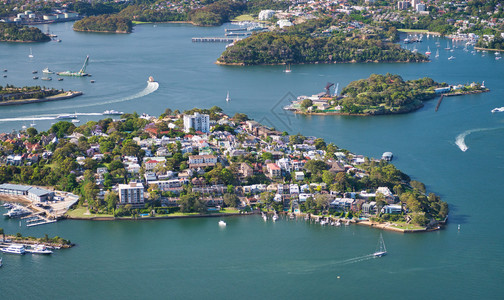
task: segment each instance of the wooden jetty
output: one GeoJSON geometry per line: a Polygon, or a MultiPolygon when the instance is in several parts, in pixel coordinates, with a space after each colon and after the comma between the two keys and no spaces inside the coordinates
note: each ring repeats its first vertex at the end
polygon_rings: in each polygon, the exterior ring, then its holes
{"type": "Polygon", "coordinates": [[[439,99],[436,107],[435,110],[437,112],[440,106],[445,95],[443,95],[445,94],[441,95],[439,99]]]}
{"type": "Polygon", "coordinates": [[[242,38],[232,37],[193,37],[192,40],[192,42],[225,42],[229,43],[237,41],[241,39],[242,38]]]}

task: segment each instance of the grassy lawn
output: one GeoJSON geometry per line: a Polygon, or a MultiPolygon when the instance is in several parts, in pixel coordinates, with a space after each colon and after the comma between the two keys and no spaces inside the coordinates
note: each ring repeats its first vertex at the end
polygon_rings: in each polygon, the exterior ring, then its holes
{"type": "Polygon", "coordinates": [[[393,227],[405,230],[423,230],[426,228],[416,225],[412,224],[408,224],[405,222],[400,222],[396,221],[398,222],[393,222],[393,224],[397,224],[397,226],[393,226],[393,227]]]}
{"type": "Polygon", "coordinates": [[[428,31],[429,30],[413,29],[396,29],[400,32],[406,32],[421,33],[427,33],[428,31]]]}
{"type": "Polygon", "coordinates": [[[243,14],[245,15],[241,15],[232,20],[233,21],[238,21],[236,22],[243,21],[252,21],[256,20],[252,16],[248,14],[243,14]]]}
{"type": "Polygon", "coordinates": [[[141,24],[150,24],[153,22],[148,22],[136,21],[132,21],[132,23],[136,25],[141,24]]]}
{"type": "Polygon", "coordinates": [[[65,214],[69,216],[69,217],[80,218],[84,218],[103,217],[113,217],[113,215],[107,214],[86,214],[88,210],[87,209],[86,207],[78,207],[78,208],[71,210],[70,210],[65,214]]]}

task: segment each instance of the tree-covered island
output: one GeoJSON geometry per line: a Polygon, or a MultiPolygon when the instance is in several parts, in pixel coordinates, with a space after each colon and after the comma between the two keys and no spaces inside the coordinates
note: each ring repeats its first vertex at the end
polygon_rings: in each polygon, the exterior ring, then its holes
{"type": "Polygon", "coordinates": [[[341,95],[331,95],[328,88],[326,92],[311,96],[301,96],[289,106],[286,109],[295,111],[296,113],[309,114],[335,114],[358,115],[375,115],[409,113],[423,107],[423,102],[442,95],[449,96],[461,95],[485,92],[490,91],[476,82],[466,86],[460,85],[451,86],[445,83],[438,83],[430,78],[425,78],[404,81],[401,76],[387,73],[386,75],[373,74],[367,79],[363,79],[352,82],[342,90],[341,95]]]}
{"type": "Polygon", "coordinates": [[[276,64],[325,63],[376,62],[426,62],[429,58],[419,53],[413,53],[392,42],[397,39],[397,32],[394,27],[387,30],[377,27],[367,27],[360,30],[347,31],[342,20],[330,18],[310,20],[298,25],[272,31],[257,33],[245,39],[235,42],[233,46],[227,48],[217,60],[217,64],[246,65],[276,64]]]}
{"type": "Polygon", "coordinates": [[[129,19],[115,15],[101,15],[99,16],[92,16],[84,18],[74,23],[73,29],[76,31],[103,32],[108,33],[132,33],[133,23],[129,19]]]}
{"type": "Polygon", "coordinates": [[[51,40],[50,37],[45,34],[39,29],[35,27],[31,27],[13,24],[0,22],[0,41],[3,42],[46,42],[51,40]]]}
{"type": "Polygon", "coordinates": [[[437,227],[448,215],[448,204],[432,193],[427,194],[424,185],[401,172],[391,163],[383,159],[372,159],[352,153],[320,138],[304,136],[300,134],[290,135],[248,119],[247,115],[238,113],[231,117],[225,114],[217,106],[209,109],[193,109],[184,113],[167,109],[159,118],[135,114],[123,114],[119,120],[108,119],[88,122],[78,127],[66,121],[56,123],[47,131],[40,133],[33,127],[17,132],[0,134],[0,182],[44,186],[79,195],[78,206],[67,213],[69,218],[86,219],[124,219],[211,216],[217,214],[269,211],[283,212],[293,215],[340,219],[350,222],[371,222],[363,224],[384,226],[394,230],[424,230],[437,227]],[[18,156],[22,159],[13,164],[12,156],[18,156]]]}

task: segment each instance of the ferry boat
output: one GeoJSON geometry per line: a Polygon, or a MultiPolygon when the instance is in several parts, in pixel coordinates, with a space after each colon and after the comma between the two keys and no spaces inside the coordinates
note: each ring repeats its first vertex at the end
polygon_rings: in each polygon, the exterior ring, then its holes
{"type": "Polygon", "coordinates": [[[387,253],[384,241],[382,235],[383,234],[380,234],[380,238],[378,244],[377,251],[372,254],[376,257],[381,257],[387,254],[387,253]]]}
{"type": "Polygon", "coordinates": [[[18,254],[22,255],[26,253],[25,247],[23,245],[17,244],[12,244],[6,248],[0,250],[4,253],[17,254],[18,254]]]}
{"type": "Polygon", "coordinates": [[[44,245],[37,244],[39,245],[35,245],[32,249],[24,250],[32,254],[51,254],[54,252],[50,250],[44,245]]]}
{"type": "Polygon", "coordinates": [[[54,74],[53,70],[52,72],[47,66],[46,68],[42,70],[43,73],[48,74],[54,74]]]}
{"type": "Polygon", "coordinates": [[[225,221],[221,220],[218,222],[219,226],[226,226],[227,225],[225,221]]]}
{"type": "Polygon", "coordinates": [[[74,119],[78,117],[76,115],[68,114],[61,114],[63,115],[59,115],[55,118],[58,119],[74,119]]]}
{"type": "Polygon", "coordinates": [[[105,111],[101,114],[106,115],[121,115],[125,113],[114,110],[107,110],[105,111]]]}

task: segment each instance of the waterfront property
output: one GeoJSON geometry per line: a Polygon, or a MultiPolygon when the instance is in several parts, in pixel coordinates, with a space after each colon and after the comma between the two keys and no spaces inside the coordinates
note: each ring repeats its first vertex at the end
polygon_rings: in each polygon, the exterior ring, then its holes
{"type": "Polygon", "coordinates": [[[144,187],[142,183],[136,182],[131,182],[128,184],[118,184],[119,198],[119,205],[125,205],[129,204],[135,207],[143,206],[145,201],[144,196],[144,187]]]}

